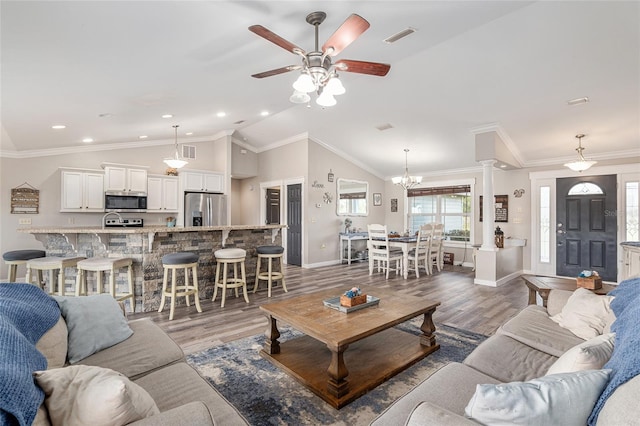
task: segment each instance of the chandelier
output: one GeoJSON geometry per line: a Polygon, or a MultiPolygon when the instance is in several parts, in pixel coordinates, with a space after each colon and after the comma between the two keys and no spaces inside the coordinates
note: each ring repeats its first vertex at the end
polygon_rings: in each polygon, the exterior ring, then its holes
{"type": "Polygon", "coordinates": [[[175,125],[171,126],[175,129],[175,157],[166,158],[162,161],[167,164],[167,166],[171,168],[178,169],[184,167],[189,162],[180,158],[178,148],[178,138],[177,134],[179,125],[175,125]]]}
{"type": "Polygon", "coordinates": [[[392,180],[393,183],[400,186],[404,189],[407,190],[411,188],[416,185],[420,184],[422,180],[422,176],[413,176],[409,175],[407,162],[408,160],[408,155],[409,149],[404,148],[405,156],[405,173],[401,176],[393,177],[392,180]]]}
{"type": "Polygon", "coordinates": [[[575,161],[566,163],[563,165],[574,171],[580,172],[584,171],[588,169],[592,166],[598,162],[596,161],[586,160],[582,153],[584,149],[581,145],[581,139],[586,136],[583,134],[579,134],[575,136],[579,141],[579,146],[575,149],[578,153],[579,158],[575,161]]]}
{"type": "Polygon", "coordinates": [[[344,94],[346,91],[339,78],[335,68],[332,64],[329,54],[332,50],[332,48],[327,49],[324,53],[317,50],[316,45],[316,51],[306,54],[298,49],[294,49],[295,53],[299,54],[303,59],[303,64],[301,74],[293,84],[294,91],[289,100],[294,103],[305,103],[309,102],[311,98],[309,94],[313,92],[317,93],[316,103],[323,107],[335,106],[337,102],[334,96],[344,94]]]}

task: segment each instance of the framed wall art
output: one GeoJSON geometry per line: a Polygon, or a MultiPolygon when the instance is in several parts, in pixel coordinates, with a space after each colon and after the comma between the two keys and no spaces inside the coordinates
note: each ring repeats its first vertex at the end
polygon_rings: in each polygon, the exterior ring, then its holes
{"type": "Polygon", "coordinates": [[[381,206],[382,204],[382,194],[380,193],[373,193],[373,205],[376,206],[381,206]]]}
{"type": "MultiPolygon", "coordinates": [[[[495,195],[495,200],[494,204],[495,208],[495,222],[508,222],[508,195],[495,195]]],[[[484,221],[483,220],[483,196],[479,196],[479,208],[480,206],[479,214],[480,222],[484,221]]]]}

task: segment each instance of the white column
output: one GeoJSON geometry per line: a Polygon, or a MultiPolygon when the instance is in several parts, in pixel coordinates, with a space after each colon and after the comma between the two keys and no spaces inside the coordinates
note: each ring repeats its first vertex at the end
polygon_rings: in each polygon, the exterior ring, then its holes
{"type": "Polygon", "coordinates": [[[496,162],[494,159],[481,161],[483,168],[483,241],[480,250],[494,251],[496,250],[493,225],[495,220],[494,195],[493,166],[496,162]]]}

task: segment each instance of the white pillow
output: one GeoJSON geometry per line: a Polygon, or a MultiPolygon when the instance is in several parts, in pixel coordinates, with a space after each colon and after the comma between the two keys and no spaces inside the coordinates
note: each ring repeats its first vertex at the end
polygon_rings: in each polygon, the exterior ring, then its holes
{"type": "Polygon", "coordinates": [[[594,370],[601,369],[610,359],[614,347],[615,333],[608,333],[593,338],[573,347],[563,354],[547,371],[547,375],[587,370],[594,370]]]}
{"type": "Polygon", "coordinates": [[[584,426],[596,402],[607,383],[611,370],[588,370],[577,372],[551,375],[525,382],[517,382],[494,385],[483,384],[477,385],[476,392],[465,409],[466,416],[480,423],[490,425],[541,425],[584,426]]]}
{"type": "Polygon", "coordinates": [[[550,318],[562,327],[567,329],[577,336],[587,340],[602,334],[607,323],[607,319],[610,313],[610,304],[613,296],[598,295],[584,288],[578,288],[570,297],[560,313],[551,317],[550,318]]]}
{"type": "Polygon", "coordinates": [[[33,372],[38,385],[45,391],[45,403],[52,426],[94,424],[118,426],[127,424],[159,413],[159,409],[147,391],[118,372],[108,369],[94,366],[76,365],[62,368],[33,372]]]}

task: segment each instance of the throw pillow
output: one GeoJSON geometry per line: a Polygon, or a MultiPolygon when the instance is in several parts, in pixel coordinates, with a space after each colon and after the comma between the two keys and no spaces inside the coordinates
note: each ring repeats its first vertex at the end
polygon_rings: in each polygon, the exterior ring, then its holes
{"type": "Polygon", "coordinates": [[[586,340],[602,334],[608,317],[610,313],[610,304],[613,297],[609,296],[598,295],[584,288],[578,288],[568,300],[560,313],[551,317],[550,318],[562,327],[567,329],[577,336],[586,340]]]}
{"type": "Polygon", "coordinates": [[[74,297],[53,296],[59,306],[68,328],[68,363],[73,364],[101,350],[114,345],[130,337],[133,333],[126,320],[117,302],[108,294],[99,294],[90,296],[74,297]]]}
{"type": "Polygon", "coordinates": [[[596,370],[602,368],[610,358],[614,347],[615,333],[608,333],[591,339],[573,347],[563,354],[548,370],[547,375],[572,372],[586,370],[596,370]]]}
{"type": "Polygon", "coordinates": [[[78,365],[55,369],[34,372],[34,376],[37,383],[45,392],[45,402],[52,426],[65,425],[95,424],[106,425],[124,425],[159,413],[159,409],[147,391],[118,372],[109,369],[92,366],[78,365]]]}
{"type": "Polygon", "coordinates": [[[588,370],[577,372],[551,375],[525,382],[517,382],[494,385],[482,384],[476,386],[476,392],[465,409],[466,416],[482,424],[499,425],[543,425],[584,426],[600,394],[606,385],[611,370],[588,370]]]}

